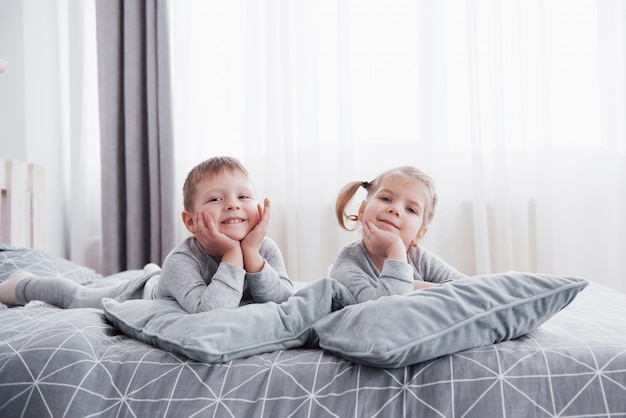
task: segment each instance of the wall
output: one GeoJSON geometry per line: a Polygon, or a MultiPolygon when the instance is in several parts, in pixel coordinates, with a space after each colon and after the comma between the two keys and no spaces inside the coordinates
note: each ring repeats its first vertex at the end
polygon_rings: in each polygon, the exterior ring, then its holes
{"type": "Polygon", "coordinates": [[[53,0],[42,2],[35,0],[0,0],[0,56],[8,62],[8,69],[0,75],[0,156],[9,159],[18,159],[43,165],[46,173],[46,251],[57,256],[67,256],[66,221],[63,214],[66,190],[63,172],[64,107],[61,99],[60,88],[62,88],[60,64],[63,53],[59,47],[59,17],[66,3],[61,0],[53,0]]]}
{"type": "Polygon", "coordinates": [[[25,127],[25,103],[24,86],[25,82],[23,73],[24,63],[23,45],[24,47],[22,3],[11,0],[0,0],[0,57],[9,63],[4,73],[0,73],[0,156],[9,159],[18,159],[22,160],[26,158],[25,127]]]}

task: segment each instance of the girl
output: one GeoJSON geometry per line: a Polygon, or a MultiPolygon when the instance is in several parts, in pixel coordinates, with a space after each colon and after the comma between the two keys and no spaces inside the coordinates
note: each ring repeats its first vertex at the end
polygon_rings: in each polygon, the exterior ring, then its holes
{"type": "Polygon", "coordinates": [[[339,254],[333,264],[330,276],[345,285],[359,302],[377,299],[383,296],[408,293],[414,290],[430,287],[466,276],[447,264],[433,253],[418,245],[426,233],[428,225],[433,218],[437,200],[433,180],[421,171],[413,167],[403,166],[386,171],[370,182],[355,181],[348,184],[341,190],[336,203],[336,216],[340,226],[347,230],[355,230],[346,225],[347,221],[359,222],[362,227],[362,239],[345,247],[339,254]],[[361,186],[367,191],[366,199],[361,204],[357,215],[347,215],[345,210],[361,186]]]}
{"type": "Polygon", "coordinates": [[[285,268],[281,252],[273,241],[265,236],[269,219],[269,202],[266,198],[263,207],[256,201],[252,183],[247,171],[239,161],[230,157],[213,157],[199,164],[189,172],[183,188],[184,201],[183,222],[192,235],[179,244],[165,259],[162,272],[155,264],[146,265],[143,275],[118,285],[96,288],[83,286],[65,278],[38,278],[25,271],[20,271],[0,284],[0,302],[9,305],[24,304],[32,300],[40,300],[62,308],[101,307],[101,298],[106,297],[122,300],[142,298],[175,300],[189,313],[203,312],[219,308],[233,308],[245,303],[271,301],[279,303],[288,299],[294,290],[285,268]]]}

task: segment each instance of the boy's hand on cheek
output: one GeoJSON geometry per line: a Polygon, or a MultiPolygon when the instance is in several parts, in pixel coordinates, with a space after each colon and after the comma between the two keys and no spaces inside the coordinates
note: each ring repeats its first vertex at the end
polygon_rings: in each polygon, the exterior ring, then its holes
{"type": "Polygon", "coordinates": [[[260,204],[257,206],[258,216],[258,222],[254,227],[244,238],[241,244],[243,249],[252,249],[256,251],[265,237],[266,235],[270,214],[270,204],[268,199],[265,199],[263,208],[260,204]]]}
{"type": "Polygon", "coordinates": [[[270,203],[268,199],[265,199],[263,208],[259,203],[258,208],[258,222],[255,226],[244,238],[241,243],[244,259],[244,265],[247,272],[259,272],[263,267],[264,261],[258,252],[259,247],[266,235],[268,225],[270,216],[270,203]]]}
{"type": "Polygon", "coordinates": [[[197,229],[194,235],[205,251],[212,256],[232,263],[236,265],[242,265],[242,262],[237,261],[241,258],[241,250],[239,242],[232,239],[219,231],[215,222],[211,215],[201,213],[196,215],[196,221],[197,229]]]}

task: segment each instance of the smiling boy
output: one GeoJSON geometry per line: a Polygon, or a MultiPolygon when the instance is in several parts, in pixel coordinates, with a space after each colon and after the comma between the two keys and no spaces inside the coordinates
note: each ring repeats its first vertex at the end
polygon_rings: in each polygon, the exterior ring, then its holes
{"type": "Polygon", "coordinates": [[[266,236],[270,209],[269,200],[265,199],[263,207],[256,202],[253,186],[247,171],[239,161],[230,157],[214,157],[199,164],[190,171],[183,186],[184,208],[182,219],[186,227],[193,235],[178,245],[165,259],[161,274],[149,298],[174,299],[189,313],[201,312],[219,308],[232,308],[249,302],[284,302],[293,292],[293,286],[287,275],[281,252],[276,244],[266,236]]]}
{"type": "Polygon", "coordinates": [[[111,286],[97,287],[84,286],[65,277],[38,277],[30,271],[20,270],[0,284],[0,303],[11,305],[23,305],[36,299],[64,309],[93,307],[102,308],[102,298],[115,298],[121,301],[140,298],[176,300],[189,314],[221,308],[234,308],[240,305],[255,302],[283,302],[293,294],[293,286],[287,274],[279,247],[266,234],[270,209],[269,201],[265,199],[263,207],[257,203],[252,184],[247,171],[238,160],[230,157],[214,157],[199,164],[190,171],[183,186],[184,208],[182,219],[186,227],[193,235],[187,238],[168,254],[161,270],[155,264],[148,264],[140,276],[111,286]]]}

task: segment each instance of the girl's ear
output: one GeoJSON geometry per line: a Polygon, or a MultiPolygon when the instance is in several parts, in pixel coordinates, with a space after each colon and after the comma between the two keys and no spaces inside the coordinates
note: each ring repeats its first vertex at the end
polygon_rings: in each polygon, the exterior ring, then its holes
{"type": "Polygon", "coordinates": [[[196,226],[195,219],[193,214],[187,211],[183,211],[182,214],[182,219],[184,224],[188,231],[192,233],[193,234],[195,234],[196,230],[196,226]]]}
{"type": "Polygon", "coordinates": [[[415,238],[411,241],[411,245],[414,247],[416,247],[423,238],[427,231],[427,227],[422,227],[415,238]]]}
{"type": "Polygon", "coordinates": [[[361,204],[359,208],[358,215],[358,220],[361,220],[363,215],[366,204],[366,203],[365,199],[361,204]]]}

